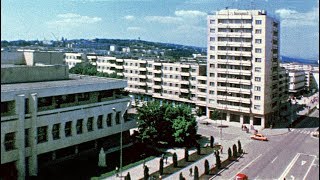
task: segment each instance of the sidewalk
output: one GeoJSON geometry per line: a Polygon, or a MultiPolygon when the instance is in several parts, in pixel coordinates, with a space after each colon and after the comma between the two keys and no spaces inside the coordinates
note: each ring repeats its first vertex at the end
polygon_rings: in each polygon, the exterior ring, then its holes
{"type": "MultiPolygon", "coordinates": [[[[144,176],[144,171],[143,164],[141,164],[126,170],[122,172],[122,176],[126,176],[129,171],[130,173],[130,177],[135,180],[142,179],[144,176]]],[[[159,170],[160,157],[157,157],[153,159],[146,162],[145,164],[149,169],[149,173],[150,175],[155,172],[159,170]]],[[[182,148],[178,148],[174,149],[170,149],[166,151],[172,153],[176,152],[178,159],[178,161],[184,158],[184,149],[182,148]]],[[[166,167],[173,163],[172,158],[172,156],[167,158],[167,165],[164,160],[164,167],[166,167]]],[[[120,177],[116,177],[118,176],[114,175],[104,179],[120,179],[120,177]]],[[[197,151],[195,150],[189,150],[190,155],[191,154],[197,151]]],[[[124,179],[124,178],[125,177],[121,178],[124,179]]],[[[119,175],[120,176],[120,172],[119,175]]]]}

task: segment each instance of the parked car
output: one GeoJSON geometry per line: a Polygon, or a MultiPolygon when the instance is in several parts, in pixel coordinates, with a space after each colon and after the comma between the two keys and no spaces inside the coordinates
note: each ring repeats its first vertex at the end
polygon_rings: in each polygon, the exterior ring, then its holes
{"type": "Polygon", "coordinates": [[[242,173],[238,173],[235,178],[235,180],[248,180],[248,176],[242,173]]]}
{"type": "Polygon", "coordinates": [[[268,141],[267,137],[263,136],[265,135],[259,134],[254,134],[256,135],[252,135],[251,138],[252,139],[264,141],[268,141]]]}

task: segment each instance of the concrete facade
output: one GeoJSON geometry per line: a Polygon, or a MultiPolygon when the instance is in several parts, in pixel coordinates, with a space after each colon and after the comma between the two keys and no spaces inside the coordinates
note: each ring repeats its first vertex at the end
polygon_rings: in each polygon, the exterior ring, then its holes
{"type": "MultiPolygon", "coordinates": [[[[129,105],[130,99],[124,89],[127,85],[126,80],[120,80],[86,76],[70,75],[69,79],[35,82],[15,83],[1,84],[1,172],[1,178],[12,178],[23,179],[27,176],[37,176],[41,168],[74,156],[82,152],[93,151],[99,151],[103,146],[108,154],[108,149],[119,148],[120,138],[120,133],[123,132],[124,136],[124,144],[128,144],[129,129],[136,127],[136,121],[124,118],[129,105]]],[[[38,66],[29,66],[33,68],[24,68],[23,71],[37,71],[38,66]]],[[[30,77],[40,75],[30,72],[30,77]]]]}
{"type": "Polygon", "coordinates": [[[274,121],[278,115],[279,104],[278,79],[279,63],[278,59],[279,55],[279,22],[268,16],[266,12],[262,10],[246,10],[228,9],[216,12],[216,15],[208,15],[208,27],[207,76],[207,85],[208,89],[207,98],[207,114],[209,115],[215,109],[222,111],[225,120],[239,122],[243,124],[258,125],[264,127],[274,121]]]}

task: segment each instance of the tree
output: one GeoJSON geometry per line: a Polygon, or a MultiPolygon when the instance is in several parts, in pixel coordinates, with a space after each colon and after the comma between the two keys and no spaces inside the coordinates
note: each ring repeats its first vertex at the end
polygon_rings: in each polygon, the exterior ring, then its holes
{"type": "Polygon", "coordinates": [[[201,147],[199,143],[196,144],[197,150],[197,154],[200,155],[201,155],[201,147]]]}
{"type": "Polygon", "coordinates": [[[174,167],[177,167],[178,165],[177,155],[175,152],[172,157],[173,159],[173,163],[174,167]]]}
{"type": "Polygon", "coordinates": [[[131,180],[130,172],[129,171],[125,177],[125,180],[131,180]]]}
{"type": "Polygon", "coordinates": [[[144,172],[144,180],[148,180],[149,178],[149,168],[146,166],[145,165],[144,172]]]}
{"type": "Polygon", "coordinates": [[[215,120],[215,121],[221,119],[222,117],[221,118],[222,115],[220,111],[216,109],[212,110],[214,111],[210,111],[210,119],[215,120]]]}
{"type": "Polygon", "coordinates": [[[195,166],[194,171],[194,180],[199,180],[199,175],[198,168],[199,167],[195,166]]]}
{"type": "Polygon", "coordinates": [[[220,169],[221,167],[221,163],[220,156],[217,154],[215,155],[216,159],[216,165],[217,169],[220,169]]]}
{"type": "Polygon", "coordinates": [[[153,145],[155,144],[158,139],[158,133],[156,125],[159,121],[163,121],[163,118],[161,109],[160,104],[156,101],[152,101],[154,102],[148,102],[147,105],[143,105],[141,108],[137,107],[138,113],[137,117],[139,133],[138,137],[141,142],[145,143],[149,143],[153,145]]]}
{"type": "Polygon", "coordinates": [[[205,170],[205,174],[208,175],[209,174],[210,168],[208,160],[206,159],[204,163],[205,170]]]}
{"type": "Polygon", "coordinates": [[[212,136],[210,136],[210,147],[213,148],[214,142],[214,137],[212,136]]]}
{"type": "Polygon", "coordinates": [[[98,71],[97,70],[96,66],[93,65],[89,63],[85,62],[83,63],[78,63],[68,71],[71,73],[76,74],[88,75],[92,76],[96,75],[98,71]]]}
{"type": "Polygon", "coordinates": [[[188,149],[186,147],[184,150],[185,153],[184,154],[185,158],[184,156],[186,162],[188,162],[189,158],[189,156],[188,149]]]}
{"type": "Polygon", "coordinates": [[[163,167],[164,165],[163,158],[160,158],[160,163],[159,164],[160,168],[159,166],[159,171],[160,175],[163,175],[163,167]]]}
{"type": "Polygon", "coordinates": [[[233,146],[233,157],[236,158],[237,158],[237,148],[235,144],[233,146]]]}
{"type": "Polygon", "coordinates": [[[231,160],[232,156],[232,152],[230,146],[228,149],[228,160],[231,160]]]}
{"type": "Polygon", "coordinates": [[[179,180],[184,180],[185,178],[183,176],[182,171],[179,175],[179,180]]]}
{"type": "Polygon", "coordinates": [[[238,140],[238,149],[239,155],[242,154],[242,149],[240,140],[238,140]]]}
{"type": "Polygon", "coordinates": [[[164,142],[172,146],[175,145],[190,145],[194,143],[196,139],[197,128],[197,124],[196,120],[194,116],[191,112],[191,108],[185,105],[174,106],[170,104],[165,103],[161,105],[158,101],[150,101],[145,104],[141,107],[137,107],[138,115],[138,125],[139,133],[138,138],[141,142],[145,143],[149,143],[152,145],[157,145],[158,142],[164,142]]]}
{"type": "Polygon", "coordinates": [[[219,110],[215,109],[214,110],[210,112],[210,119],[215,120],[217,120],[221,118],[221,114],[219,110]]]}

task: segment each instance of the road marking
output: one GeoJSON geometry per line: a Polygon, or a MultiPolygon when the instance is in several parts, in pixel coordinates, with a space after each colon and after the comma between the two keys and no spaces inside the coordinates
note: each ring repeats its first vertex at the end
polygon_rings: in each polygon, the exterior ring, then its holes
{"type": "Polygon", "coordinates": [[[307,162],[302,160],[301,162],[301,166],[302,166],[307,162]]]}
{"type": "Polygon", "coordinates": [[[278,158],[276,157],[270,162],[272,163],[278,158]]]}
{"type": "Polygon", "coordinates": [[[307,172],[303,178],[303,180],[305,180],[313,164],[315,160],[315,158],[314,158],[307,171],[307,172]]]}
{"type": "Polygon", "coordinates": [[[285,170],[281,175],[279,178],[280,179],[284,179],[284,178],[292,167],[297,160],[300,155],[300,153],[297,153],[296,155],[289,164],[285,170]]]}
{"type": "Polygon", "coordinates": [[[249,163],[242,169],[233,176],[230,180],[234,179],[233,178],[233,177],[237,176],[235,175],[241,172],[255,161],[260,157],[263,155],[261,154],[258,156],[253,160],[249,163]]]}

